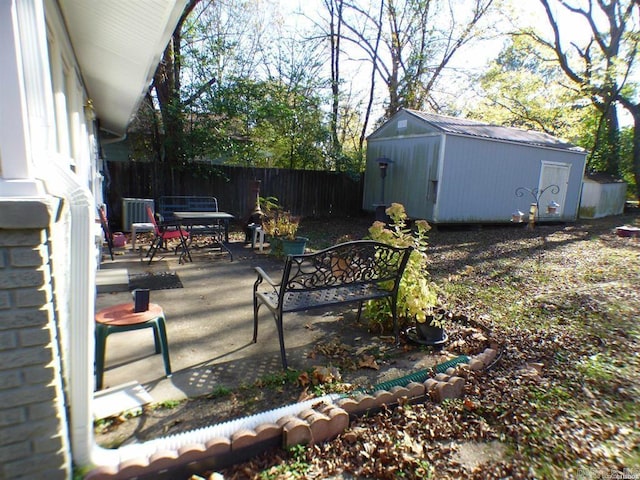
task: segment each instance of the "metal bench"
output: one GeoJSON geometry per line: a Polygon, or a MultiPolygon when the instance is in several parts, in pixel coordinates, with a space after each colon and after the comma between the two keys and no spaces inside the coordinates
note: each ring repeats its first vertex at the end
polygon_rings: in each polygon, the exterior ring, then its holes
{"type": "MultiPolygon", "coordinates": [[[[158,212],[163,222],[171,224],[176,224],[180,223],[180,219],[173,214],[176,212],[219,212],[218,202],[216,197],[202,196],[164,196],[159,198],[158,207],[158,212]]],[[[229,238],[229,221],[226,220],[215,225],[198,225],[192,223],[189,227],[189,232],[194,236],[203,236],[214,235],[224,229],[224,234],[225,240],[228,244],[229,238]]]]}
{"type": "Polygon", "coordinates": [[[393,322],[396,345],[399,341],[397,310],[397,298],[399,283],[410,255],[412,247],[400,248],[373,241],[362,240],[339,244],[315,253],[287,256],[281,280],[276,283],[261,267],[255,267],[258,277],[253,286],[254,316],[254,326],[253,343],[257,341],[259,308],[264,305],[271,311],[275,320],[279,339],[283,368],[287,369],[287,364],[284,340],[283,313],[295,312],[354,302],[359,302],[358,313],[359,320],[364,301],[385,298],[389,301],[393,318],[393,322]],[[270,286],[269,290],[260,288],[264,280],[270,286]]]}
{"type": "Polygon", "coordinates": [[[172,212],[218,212],[218,202],[215,197],[203,196],[164,196],[159,198],[157,211],[161,216],[163,222],[171,222],[176,220],[172,212]]]}

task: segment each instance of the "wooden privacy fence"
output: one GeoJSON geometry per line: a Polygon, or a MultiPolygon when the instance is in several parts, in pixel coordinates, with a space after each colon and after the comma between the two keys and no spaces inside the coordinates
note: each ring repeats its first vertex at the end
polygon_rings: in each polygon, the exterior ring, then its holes
{"type": "Polygon", "coordinates": [[[307,217],[340,216],[356,216],[362,214],[363,175],[355,179],[347,174],[334,172],[222,166],[213,166],[210,172],[187,170],[174,170],[170,172],[170,179],[164,182],[166,187],[153,187],[162,183],[157,180],[156,166],[152,163],[134,162],[108,162],[109,174],[107,192],[111,224],[122,225],[122,198],[145,198],[157,200],[162,196],[173,195],[215,196],[218,200],[219,209],[232,214],[241,221],[250,214],[255,204],[255,180],[260,181],[260,196],[265,197],[272,196],[277,198],[282,206],[296,215],[307,217]]]}

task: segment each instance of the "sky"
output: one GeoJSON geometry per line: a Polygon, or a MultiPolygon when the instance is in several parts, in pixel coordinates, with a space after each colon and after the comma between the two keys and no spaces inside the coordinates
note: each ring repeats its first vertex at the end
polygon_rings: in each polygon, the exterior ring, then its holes
{"type": "MultiPolygon", "coordinates": [[[[473,71],[480,72],[498,55],[503,45],[504,39],[497,39],[492,41],[486,41],[474,47],[461,50],[455,55],[450,64],[451,69],[462,68],[473,71]]],[[[305,17],[316,18],[320,15],[318,11],[323,9],[323,0],[278,0],[286,22],[290,27],[304,31],[311,28],[311,21],[305,17]]],[[[555,10],[559,23],[562,40],[568,45],[570,41],[582,46],[590,39],[591,33],[588,23],[578,15],[572,14],[562,7],[558,6],[555,10]]],[[[550,27],[543,7],[538,0],[504,0],[511,4],[520,14],[521,21],[533,26],[539,31],[545,33],[548,38],[552,38],[552,31],[550,27]]],[[[630,115],[626,114],[626,110],[620,108],[621,122],[624,125],[632,123],[630,115]]],[[[640,69],[637,69],[632,78],[640,84],[640,69]]],[[[585,0],[574,0],[574,3],[585,3],[585,0]]],[[[358,66],[352,66],[352,72],[357,71],[358,66]]],[[[497,19],[496,22],[504,22],[504,19],[497,19]]],[[[345,73],[349,73],[348,68],[345,73]]]]}
{"type": "MultiPolygon", "coordinates": [[[[323,9],[323,0],[276,0],[279,4],[281,10],[284,14],[286,22],[291,26],[303,30],[310,27],[311,23],[305,16],[313,18],[323,9]]],[[[544,9],[538,0],[505,0],[521,13],[521,20],[541,31],[551,36],[551,32],[544,9]]],[[[576,41],[581,44],[588,40],[590,35],[590,30],[586,21],[579,19],[577,15],[571,14],[564,8],[557,8],[555,11],[559,19],[563,36],[569,41],[576,41]]],[[[497,40],[493,42],[486,43],[481,47],[468,53],[458,61],[467,65],[483,66],[498,54],[503,40],[497,40]]]]}

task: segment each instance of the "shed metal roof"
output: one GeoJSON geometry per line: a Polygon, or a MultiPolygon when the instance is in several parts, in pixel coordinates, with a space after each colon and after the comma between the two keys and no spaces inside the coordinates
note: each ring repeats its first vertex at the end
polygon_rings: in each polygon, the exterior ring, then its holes
{"type": "Polygon", "coordinates": [[[624,183],[624,180],[609,174],[603,173],[588,173],[584,176],[585,180],[590,180],[596,183],[603,184],[607,184],[624,183]]]}
{"type": "Polygon", "coordinates": [[[534,131],[496,125],[469,119],[441,115],[420,111],[408,109],[403,110],[419,119],[428,123],[435,129],[445,133],[466,136],[522,143],[531,145],[579,152],[583,152],[583,149],[565,141],[544,133],[534,131]]]}

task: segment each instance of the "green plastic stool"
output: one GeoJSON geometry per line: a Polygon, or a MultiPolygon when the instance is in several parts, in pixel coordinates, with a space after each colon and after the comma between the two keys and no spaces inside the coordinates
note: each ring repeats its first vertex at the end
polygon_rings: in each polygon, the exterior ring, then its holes
{"type": "Polygon", "coordinates": [[[152,328],[154,337],[155,349],[156,354],[162,353],[164,362],[166,377],[171,376],[171,370],[164,313],[162,308],[158,304],[150,303],[148,310],[139,313],[134,312],[134,303],[127,303],[106,308],[97,312],[95,316],[95,336],[96,340],[95,359],[96,390],[102,389],[103,381],[106,340],[109,334],[148,328],[152,328]]]}

